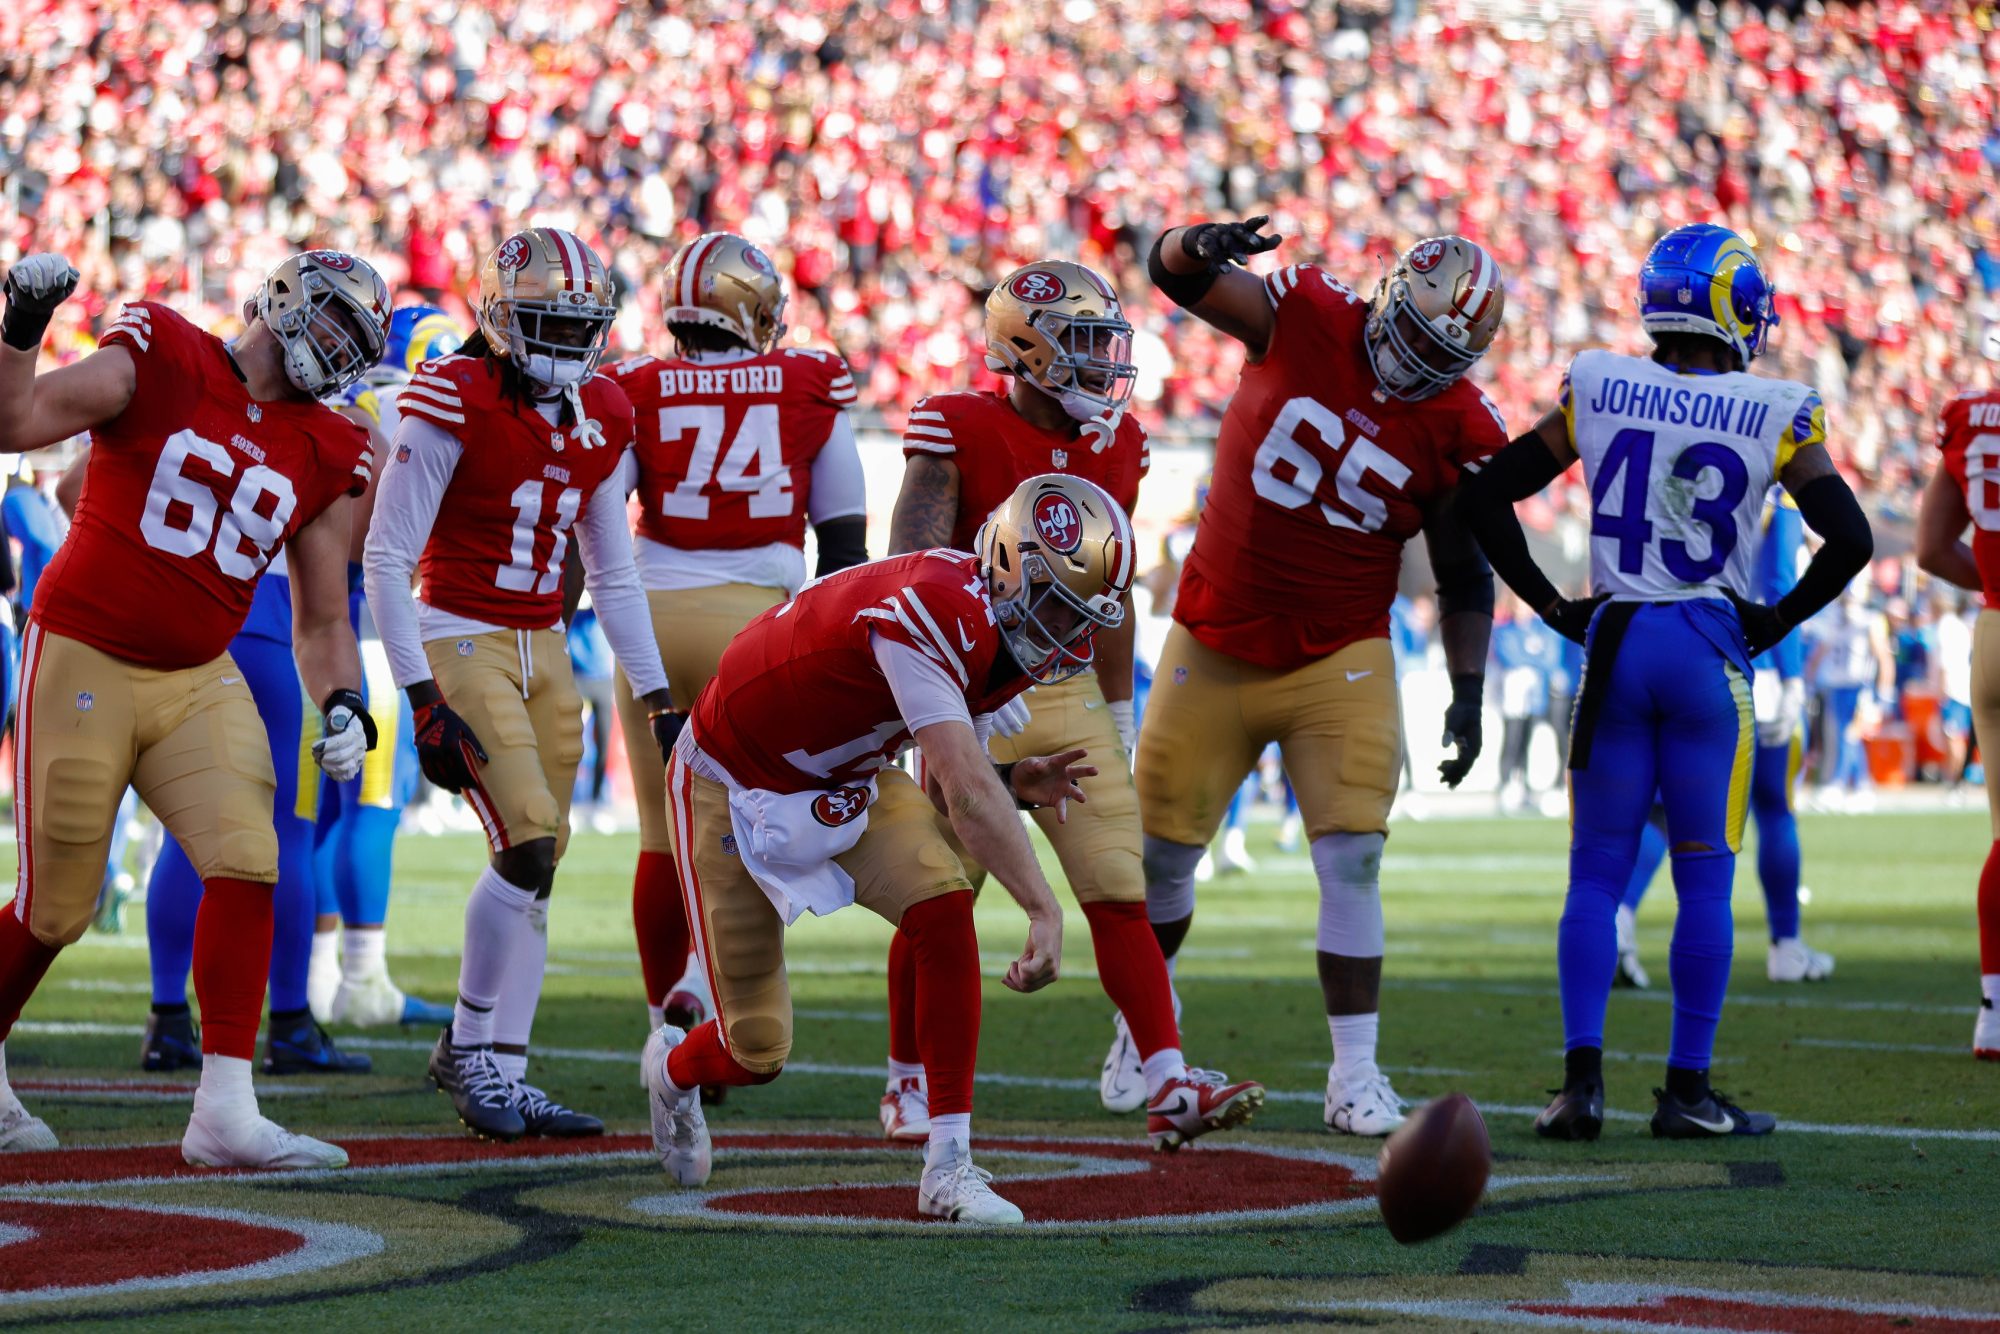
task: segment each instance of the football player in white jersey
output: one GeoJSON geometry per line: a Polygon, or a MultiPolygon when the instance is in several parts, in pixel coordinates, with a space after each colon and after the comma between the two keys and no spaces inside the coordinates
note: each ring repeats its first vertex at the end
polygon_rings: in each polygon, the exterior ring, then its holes
{"type": "Polygon", "coordinates": [[[1869,522],[1828,456],[1820,395],[1807,385],[1746,374],[1776,322],[1769,283],[1749,246],[1725,227],[1695,223],[1659,239],[1640,272],[1641,319],[1656,346],[1650,359],[1586,350],[1571,363],[1558,407],[1501,452],[1462,491],[1461,510],[1498,574],[1560,633],[1587,646],[1568,767],[1573,771],[1570,883],[1557,944],[1567,1053],[1564,1088],[1535,1122],[1544,1138],[1595,1140],[1603,1122],[1602,1033],[1617,954],[1614,914],[1631,873],[1656,788],[1664,803],[1679,911],[1671,952],[1674,1010],[1667,1074],[1650,1127],[1657,1138],[1768,1134],[1776,1118],[1742,1110],[1709,1086],[1708,1072],[1734,944],[1730,897],[1749,797],[1755,736],[1750,661],[1836,596],[1873,555],[1869,522]],[[1512,507],[1580,460],[1591,493],[1591,599],[1565,600],[1534,564],[1512,507]],[[1826,540],[1793,590],[1771,606],[1748,601],[1763,497],[1774,479],[1796,499],[1803,519],[1826,540]]]}

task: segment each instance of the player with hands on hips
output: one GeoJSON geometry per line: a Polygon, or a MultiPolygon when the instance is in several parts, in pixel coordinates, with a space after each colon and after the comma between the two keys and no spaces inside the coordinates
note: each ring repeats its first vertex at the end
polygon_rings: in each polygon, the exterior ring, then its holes
{"type": "MultiPolygon", "coordinates": [[[[228,346],[159,303],[128,302],[89,358],[38,376],[37,349],[54,309],[75,289],[76,272],[57,255],[29,256],[8,270],[0,332],[0,452],[32,452],[87,431],[92,441],[72,530],[41,581],[24,648],[25,682],[18,724],[17,895],[0,918],[0,1040],[7,1035],[58,951],[81,935],[91,917],[118,805],[129,784],[159,813],[205,883],[193,940],[193,975],[203,1015],[201,1078],[181,1152],[193,1165],[286,1168],[345,1166],[341,1148],[285,1131],[260,1115],[250,1073],[271,951],[278,848],[273,826],[274,770],[254,701],[227,649],[248,614],[258,580],[282,548],[294,585],[292,657],[323,718],[314,756],[330,775],[355,773],[376,732],[359,695],[360,665],[344,594],[351,498],[365,490],[372,466],[367,432],[318,403],[365,372],[384,345],[388,291],[375,271],[352,254],[318,249],[281,262],[245,306],[245,332],[228,346]]],[[[0,1083],[0,1148],[53,1148],[54,1135],[0,1083]]]]}
{"type": "Polygon", "coordinates": [[[1502,418],[1466,375],[1494,341],[1506,306],[1503,273],[1488,251],[1461,236],[1430,237],[1409,247],[1367,300],[1313,264],[1291,264],[1260,278],[1239,265],[1280,245],[1259,216],[1243,222],[1201,222],[1163,232],[1148,258],[1151,280],[1170,300],[1247,347],[1246,365],[1219,432],[1213,478],[1175,599],[1174,624],[1156,667],[1137,758],[1148,913],[1170,968],[1193,919],[1196,868],[1244,777],[1268,743],[1278,742],[1297,794],[1320,890],[1317,962],[1333,1053],[1323,1110],[1328,1129],[1350,1135],[1385,1136],[1402,1123],[1402,1102],[1376,1062],[1385,932],[1378,879],[1403,749],[1389,629],[1405,544],[1422,533],[1437,581],[1441,635],[1453,683],[1441,777],[1455,787],[1471,770],[1483,743],[1481,715],[1494,596],[1491,572],[1448,505],[1461,480],[1506,443],[1502,418]]]}

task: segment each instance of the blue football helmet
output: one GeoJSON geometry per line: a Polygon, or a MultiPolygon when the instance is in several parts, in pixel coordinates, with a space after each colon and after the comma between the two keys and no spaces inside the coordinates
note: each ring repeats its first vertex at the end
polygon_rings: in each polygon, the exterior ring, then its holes
{"type": "Polygon", "coordinates": [[[1773,288],[1750,246],[1731,230],[1715,224],[1701,223],[1682,226],[1665,234],[1653,246],[1641,268],[1639,300],[1642,326],[1654,337],[1668,333],[1690,333],[1714,338],[1734,349],[1746,366],[1762,352],[1770,329],[1780,323],[1773,304],[1773,288]]]}
{"type": "Polygon", "coordinates": [[[466,335],[445,311],[433,305],[408,305],[394,309],[390,318],[387,341],[381,363],[385,366],[411,374],[425,361],[457,351],[466,340],[466,335]]]}

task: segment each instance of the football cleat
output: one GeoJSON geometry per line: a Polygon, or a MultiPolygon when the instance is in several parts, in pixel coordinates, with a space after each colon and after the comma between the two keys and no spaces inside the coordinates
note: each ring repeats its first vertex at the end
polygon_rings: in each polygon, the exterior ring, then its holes
{"type": "Polygon", "coordinates": [[[1976,1020],[1973,1048],[1975,1058],[1984,1061],[2000,1061],[2000,1010],[1996,1010],[1993,1000],[1982,998],[1981,1007],[1976,1020]]]}
{"type": "Polygon", "coordinates": [[[341,977],[329,1008],[330,1022],[339,1022],[363,1028],[420,1025],[443,1026],[450,1023],[453,1012],[451,1007],[434,1004],[406,994],[393,983],[385,970],[360,978],[341,977]]]}
{"type": "Polygon", "coordinates": [[[1144,1107],[1147,1101],[1145,1083],[1139,1053],[1122,1013],[1114,1018],[1114,1040],[1103,1061],[1100,1077],[1100,1100],[1106,1109],[1115,1113],[1128,1113],[1144,1107]]]}
{"type": "Polygon", "coordinates": [[[1767,977],[1773,983],[1790,983],[1825,980],[1833,974],[1835,963],[1834,955],[1808,947],[1800,937],[1792,936],[1771,943],[1767,958],[1767,977]]]}
{"type": "Polygon", "coordinates": [[[527,1132],[525,1120],[513,1104],[513,1086],[496,1063],[491,1045],[461,1047],[451,1044],[451,1028],[446,1026],[433,1050],[428,1065],[428,1075],[441,1094],[449,1097],[462,1123],[477,1136],[511,1142],[527,1132]]]}
{"type": "Polygon", "coordinates": [[[927,1165],[920,1181],[918,1207],[921,1214],[957,1222],[991,1225],[1017,1225],[1024,1222],[1023,1211],[990,1189],[991,1174],[973,1163],[968,1149],[961,1148],[949,1160],[936,1166],[927,1165]]]}
{"type": "Polygon", "coordinates": [[[1377,1070],[1352,1086],[1343,1083],[1335,1072],[1330,1070],[1325,1094],[1324,1121],[1328,1129],[1334,1132],[1365,1137],[1382,1137],[1391,1133],[1403,1124],[1406,1104],[1395,1092],[1386,1076],[1377,1070]]]}
{"type": "Polygon", "coordinates": [[[1556,1097],[1535,1119],[1536,1134],[1544,1138],[1571,1141],[1594,1141],[1599,1138],[1604,1120],[1604,1088],[1601,1084],[1586,1082],[1553,1091],[1556,1097]]]}
{"type": "Polygon", "coordinates": [[[287,1170],[347,1167],[349,1160],[347,1152],[339,1146],[288,1131],[262,1116],[214,1124],[198,1110],[191,1118],[182,1143],[183,1159],[190,1165],[208,1167],[244,1167],[271,1170],[287,1170]]]}
{"type": "Polygon", "coordinates": [[[202,1060],[197,1031],[190,1012],[185,1010],[174,1014],[149,1014],[141,1049],[141,1066],[145,1071],[164,1072],[188,1068],[200,1069],[202,1060]]]}
{"type": "Polygon", "coordinates": [[[399,1024],[406,1027],[423,1027],[447,1025],[451,1022],[454,1012],[454,1007],[427,1001],[405,993],[399,1024]]]}
{"type": "Polygon", "coordinates": [[[556,1138],[577,1138],[601,1135],[605,1126],[599,1118],[575,1111],[553,1101],[541,1089],[518,1081],[512,1087],[514,1108],[520,1114],[528,1134],[556,1138]]]}
{"type": "Polygon", "coordinates": [[[1182,1077],[1168,1080],[1147,1106],[1149,1137],[1155,1150],[1169,1153],[1211,1131],[1234,1128],[1250,1120],[1262,1106],[1267,1095],[1262,1085],[1254,1081],[1228,1082],[1222,1073],[1189,1068],[1182,1077]]]}
{"type": "Polygon", "coordinates": [[[663,1168],[680,1186],[697,1187],[707,1183],[712,1169],[712,1143],[702,1109],[699,1089],[683,1093],[671,1087],[665,1071],[668,1053],[686,1039],[686,1032],[672,1025],[664,1025],[648,1037],[641,1059],[647,1073],[653,1143],[663,1168]]]}
{"type": "Polygon", "coordinates": [[[879,1113],[885,1136],[889,1140],[901,1143],[922,1143],[928,1139],[931,1126],[926,1079],[920,1076],[890,1080],[880,1104],[879,1113]]]}
{"type": "Polygon", "coordinates": [[[285,1075],[303,1073],[328,1074],[366,1074],[372,1070],[372,1060],[368,1055],[343,1053],[308,1011],[287,1022],[281,1030],[275,1017],[267,1034],[262,1070],[265,1075],[285,1075]]]}
{"type": "Polygon", "coordinates": [[[1757,1136],[1771,1133],[1776,1127],[1776,1118],[1770,1114],[1749,1112],[1731,1103],[1721,1094],[1711,1089],[1700,1102],[1684,1103],[1663,1089],[1654,1089],[1657,1106],[1650,1123],[1654,1138],[1691,1139],[1731,1136],[1757,1136]]]}
{"type": "Polygon", "coordinates": [[[17,1102],[0,1117],[0,1153],[54,1150],[59,1147],[58,1139],[48,1124],[17,1102]]]}

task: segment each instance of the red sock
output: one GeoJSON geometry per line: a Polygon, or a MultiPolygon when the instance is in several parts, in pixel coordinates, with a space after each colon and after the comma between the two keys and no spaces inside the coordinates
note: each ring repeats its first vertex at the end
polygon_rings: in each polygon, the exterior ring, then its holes
{"type": "Polygon", "coordinates": [[[634,877],[632,909],[641,968],[649,1005],[661,1005],[687,968],[692,938],[672,852],[640,851],[634,877]]]}
{"type": "Polygon", "coordinates": [[[204,881],[203,897],[196,918],[192,975],[200,1007],[203,1053],[253,1060],[270,962],[274,924],[273,885],[230,878],[215,878],[204,881]]]}
{"type": "Polygon", "coordinates": [[[2000,840],[1992,844],[1981,874],[1978,893],[1978,914],[1981,969],[1982,974],[2000,974],[2000,840]]]}
{"type": "Polygon", "coordinates": [[[1181,1045],[1172,1004],[1171,984],[1160,947],[1152,931],[1144,903],[1092,902],[1080,905],[1088,922],[1102,988],[1122,1013],[1142,1060],[1158,1051],[1181,1045]]]}
{"type": "Polygon", "coordinates": [[[918,1064],[922,1060],[918,1041],[916,992],[917,988],[916,956],[908,938],[900,929],[892,938],[887,960],[888,982],[889,1058],[901,1064],[918,1064]]]}
{"type": "Polygon", "coordinates": [[[675,1085],[684,1090],[709,1085],[745,1086],[769,1083],[778,1076],[778,1071],[762,1074],[751,1072],[739,1064],[728,1052],[722,1042],[718,1020],[712,1019],[697,1026],[686,1039],[669,1053],[667,1065],[669,1077],[675,1085]]]}
{"type": "Polygon", "coordinates": [[[0,1041],[4,1041],[61,948],[50,946],[39,940],[17,914],[13,906],[0,910],[0,1041]]]}
{"type": "Polygon", "coordinates": [[[908,937],[915,978],[914,1008],[917,1046],[926,1074],[932,1115],[970,1114],[980,1025],[981,979],[970,892],[951,892],[919,903],[905,912],[898,935],[908,937]]]}

